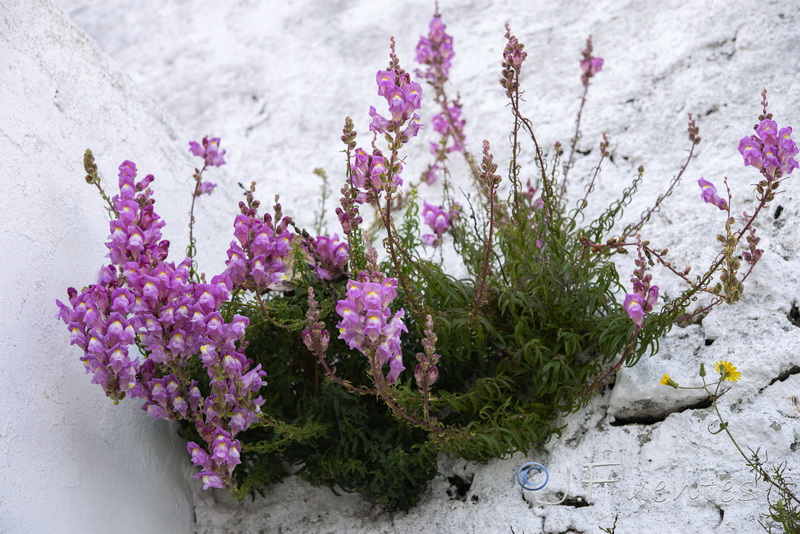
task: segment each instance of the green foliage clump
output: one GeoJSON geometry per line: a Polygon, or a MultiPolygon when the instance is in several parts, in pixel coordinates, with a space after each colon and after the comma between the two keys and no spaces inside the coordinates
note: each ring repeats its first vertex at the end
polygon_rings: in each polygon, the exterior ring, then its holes
{"type": "MultiPolygon", "coordinates": [[[[310,483],[359,494],[367,501],[401,509],[413,507],[436,472],[437,453],[481,462],[538,447],[560,432],[558,417],[580,408],[624,364],[633,365],[643,354],[656,351],[658,341],[708,283],[710,275],[637,325],[618,303],[624,290],[610,256],[636,247],[641,281],[647,266],[662,259],[667,251],[655,251],[635,234],[674,187],[692,156],[692,152],[669,189],[639,223],[614,236],[613,229],[644,176],[641,167],[629,188],[598,217],[585,223],[587,198],[603,161],[609,156],[606,136],[585,196],[573,209],[568,207],[566,183],[576,149],[574,140],[565,164],[561,160],[563,149],[557,144],[552,162],[547,163],[529,120],[520,111],[519,68],[506,61],[503,75],[512,110],[513,130],[506,199],[499,194],[501,180],[486,141],[480,163],[467,150],[462,150],[480,196],[465,210],[452,200],[452,188],[444,182],[453,220],[449,232],[470,276],[457,280],[423,253],[416,187],[404,196],[394,182],[403,142],[399,129],[385,134],[390,152],[381,190],[371,196],[377,222],[366,234],[384,234],[385,259],[378,267],[358,223],[345,228],[350,257],[347,270],[328,280],[316,275],[308,233],[298,228],[288,290],[238,294],[228,311],[249,315],[247,356],[270,372],[263,419],[241,435],[243,464],[237,469],[239,495],[258,490],[294,471],[310,483]],[[388,384],[380,367],[371,367],[366,356],[335,336],[341,317],[334,310],[360,272],[396,278],[399,284],[393,310],[404,308],[407,333],[402,336],[402,358],[407,364],[437,352],[438,379],[433,384],[420,381],[409,368],[395,384],[388,384]],[[518,157],[525,137],[536,158],[535,183],[523,187],[518,157]]],[[[349,117],[344,128],[348,176],[341,203],[350,222],[358,217],[353,170],[356,133],[349,117]]],[[[436,102],[445,110],[456,104],[447,100],[442,86],[434,86],[436,102]]],[[[690,124],[691,148],[699,142],[693,120],[690,124]]],[[[450,115],[452,137],[462,137],[450,115]]],[[[436,162],[446,169],[446,154],[440,153],[436,162]]],[[[402,74],[394,55],[391,69],[402,74]]],[[[522,46],[509,34],[509,46],[522,46]]]]}

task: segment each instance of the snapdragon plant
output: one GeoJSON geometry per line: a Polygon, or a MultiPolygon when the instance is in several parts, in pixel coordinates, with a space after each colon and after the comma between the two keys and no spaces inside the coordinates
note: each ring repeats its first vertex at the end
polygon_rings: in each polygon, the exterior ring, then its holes
{"type": "MultiPolygon", "coordinates": [[[[57,303],[88,372],[112,400],[138,396],[151,418],[177,420],[203,488],[229,488],[236,497],[259,491],[293,471],[311,483],[361,494],[366,500],[402,509],[413,507],[436,472],[437,453],[480,462],[534,448],[559,435],[558,417],[578,409],[620,369],[657,350],[659,339],[677,322],[696,321],[719,303],[739,300],[745,280],[762,255],[753,223],[797,164],[790,128],[779,129],[764,107],[756,133],[739,144],[746,163],[762,171],[752,215],[732,216],[730,192],[721,197],[711,182],[700,179],[702,199],[727,213],[720,255],[696,278],[667,259],[669,253],[642,238],[646,223],[675,190],[701,142],[696,122],[689,116],[689,154],[672,181],[638,222],[619,229],[617,222],[645,176],[641,167],[631,185],[596,218],[586,221],[586,206],[611,144],[603,133],[598,158],[576,205],[568,198],[588,90],[604,64],[589,38],[579,63],[582,97],[570,143],[556,145],[548,158],[525,111],[521,78],[527,54],[507,24],[500,79],[510,105],[511,155],[503,178],[487,140],[474,155],[465,134],[466,114],[447,81],[454,56],[453,41],[437,11],[416,49],[420,69],[413,74],[402,68],[391,42],[389,65],[376,73],[377,92],[387,100],[385,109],[369,108],[369,139],[363,145],[349,116],[343,128],[345,163],[336,215],[341,230],[313,235],[285,214],[277,196],[271,212],[265,212],[252,183],[239,204],[224,272],[207,281],[194,264],[194,240],[179,265],[167,260],[169,243],[160,237],[164,221],[155,213],[151,174],[137,182],[135,164],[126,161],[120,168],[118,194],[106,194],[90,151],[84,157],[88,182],[98,187],[110,213],[109,263],[96,284],[69,292],[69,304],[57,303]],[[405,147],[419,138],[423,120],[419,112],[423,98],[431,98],[439,110],[429,123],[436,134],[430,162],[418,180],[407,180],[405,147]],[[663,303],[649,269],[657,262],[686,283],[680,296],[663,303]],[[459,199],[450,181],[452,157],[463,157],[476,195],[459,199]],[[469,276],[455,279],[429,252],[453,246],[469,276]],[[634,251],[631,285],[622,282],[611,257],[634,251]],[[442,184],[445,201],[440,206],[420,198],[437,183],[442,184]],[[530,179],[523,179],[522,153],[535,157],[530,179]],[[688,308],[705,292],[713,299],[694,311],[688,308]]],[[[206,138],[189,148],[203,163],[196,171],[193,201],[214,189],[203,173],[225,162],[218,138],[206,138]]]]}

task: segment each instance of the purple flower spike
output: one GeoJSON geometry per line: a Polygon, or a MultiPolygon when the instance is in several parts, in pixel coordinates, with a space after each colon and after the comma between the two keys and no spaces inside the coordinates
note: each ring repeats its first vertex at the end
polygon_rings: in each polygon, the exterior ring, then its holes
{"type": "MultiPolygon", "coordinates": [[[[448,107],[448,114],[453,124],[452,128],[448,116],[443,112],[435,115],[432,120],[432,124],[435,131],[444,137],[449,136],[453,138],[453,145],[446,148],[447,152],[462,151],[465,138],[463,130],[467,121],[460,119],[461,113],[461,108],[456,105],[448,107]]],[[[432,152],[436,155],[441,148],[438,143],[433,143],[432,152]]]]}
{"type": "Polygon", "coordinates": [[[377,71],[376,78],[378,86],[378,94],[385,97],[389,106],[388,109],[392,116],[391,120],[379,115],[374,107],[370,107],[369,115],[373,118],[369,130],[384,133],[401,126],[421,107],[422,87],[416,82],[411,81],[407,72],[399,76],[393,71],[377,71]]]}
{"type": "Polygon", "coordinates": [[[227,268],[224,274],[228,276],[233,288],[263,291],[268,288],[281,286],[286,277],[285,259],[291,252],[292,233],[286,228],[289,219],[285,217],[280,221],[273,221],[268,215],[263,219],[256,216],[255,210],[243,208],[246,213],[239,214],[234,221],[234,236],[238,242],[231,242],[226,263],[227,268]]]}
{"type": "Polygon", "coordinates": [[[453,44],[453,38],[445,32],[445,26],[437,12],[432,19],[429,25],[429,33],[427,37],[421,37],[416,49],[416,62],[427,66],[426,72],[418,71],[416,75],[426,78],[431,84],[442,83],[447,79],[454,55],[453,44]]]}
{"type": "Polygon", "coordinates": [[[189,142],[190,150],[192,154],[203,159],[206,166],[214,166],[218,167],[223,165],[226,163],[223,157],[226,153],[226,150],[219,151],[220,138],[208,138],[207,136],[199,143],[193,141],[189,142]]]}
{"type": "Polygon", "coordinates": [[[582,72],[581,80],[584,87],[588,87],[591,78],[599,72],[600,72],[605,61],[601,58],[593,56],[592,36],[589,36],[586,43],[586,47],[582,53],[583,57],[580,62],[580,65],[582,72]]]}
{"type": "Polygon", "coordinates": [[[441,243],[442,236],[450,227],[451,213],[447,211],[441,206],[435,206],[424,202],[422,216],[426,224],[434,231],[435,235],[429,234],[422,235],[423,243],[427,246],[436,246],[441,243]]]}
{"type": "Polygon", "coordinates": [[[381,283],[370,282],[368,273],[363,270],[359,277],[362,281],[348,280],[346,298],[337,302],[336,311],[342,320],[336,325],[340,333],[339,338],[344,340],[350,347],[369,357],[375,355],[380,365],[390,364],[390,371],[387,377],[390,383],[394,383],[403,369],[400,334],[408,331],[402,320],[405,313],[403,309],[398,310],[392,317],[389,305],[397,295],[397,280],[392,278],[384,278],[381,283]]]}
{"type": "Polygon", "coordinates": [[[790,174],[799,166],[795,156],[799,153],[795,142],[791,139],[792,127],[779,128],[776,122],[770,119],[764,119],[755,128],[756,134],[745,137],[740,140],[738,149],[743,158],[745,166],[752,166],[759,170],[770,181],[790,174]]]}
{"type": "Polygon", "coordinates": [[[718,196],[715,186],[711,183],[702,178],[697,182],[701,188],[701,197],[704,202],[712,204],[718,207],[719,209],[724,211],[728,209],[727,201],[718,196]]]}

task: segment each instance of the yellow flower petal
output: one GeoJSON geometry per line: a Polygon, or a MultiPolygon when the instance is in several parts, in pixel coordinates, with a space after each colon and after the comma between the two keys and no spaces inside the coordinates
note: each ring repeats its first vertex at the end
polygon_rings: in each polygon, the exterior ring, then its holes
{"type": "Polygon", "coordinates": [[[720,373],[722,381],[728,381],[737,382],[741,378],[741,374],[734,365],[730,362],[724,361],[720,361],[715,364],[715,369],[720,373]]]}
{"type": "Polygon", "coordinates": [[[660,382],[661,385],[669,386],[674,388],[678,388],[679,384],[674,381],[668,374],[664,374],[660,382]]]}

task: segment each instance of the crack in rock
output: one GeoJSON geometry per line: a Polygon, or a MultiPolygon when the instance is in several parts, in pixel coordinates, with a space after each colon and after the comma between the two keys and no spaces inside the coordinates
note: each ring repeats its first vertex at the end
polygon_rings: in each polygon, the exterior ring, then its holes
{"type": "Polygon", "coordinates": [[[661,414],[655,415],[647,414],[631,416],[615,416],[615,420],[609,423],[612,426],[639,425],[653,425],[664,421],[669,415],[679,413],[690,410],[695,410],[706,409],[712,406],[712,399],[707,397],[692,404],[677,408],[671,411],[661,414]]]}
{"type": "MultiPolygon", "coordinates": [[[[788,369],[780,373],[777,377],[772,379],[769,383],[767,387],[772,385],[779,381],[782,382],[788,379],[790,376],[800,374],[800,366],[794,365],[788,369]]],[[[792,309],[797,309],[796,307],[792,309]]]]}

